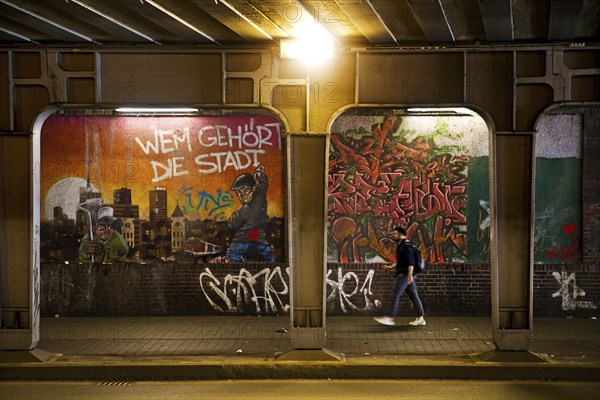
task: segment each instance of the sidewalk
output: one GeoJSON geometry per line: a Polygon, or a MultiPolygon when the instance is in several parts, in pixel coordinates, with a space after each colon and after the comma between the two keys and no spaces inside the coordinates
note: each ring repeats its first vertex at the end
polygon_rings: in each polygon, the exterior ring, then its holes
{"type": "Polygon", "coordinates": [[[526,379],[600,381],[600,321],[589,319],[534,319],[533,340],[530,352],[495,352],[490,318],[428,318],[426,327],[397,326],[391,327],[379,325],[369,317],[328,317],[326,349],[341,354],[341,361],[310,361],[312,354],[308,354],[307,361],[281,361],[278,356],[290,350],[289,317],[241,317],[134,317],[112,318],[43,318],[41,322],[41,339],[35,352],[45,354],[47,361],[25,360],[17,355],[28,352],[2,352],[0,356],[0,379],[111,380],[170,379],[271,379],[286,378],[345,379],[352,378],[375,379],[526,379]]]}

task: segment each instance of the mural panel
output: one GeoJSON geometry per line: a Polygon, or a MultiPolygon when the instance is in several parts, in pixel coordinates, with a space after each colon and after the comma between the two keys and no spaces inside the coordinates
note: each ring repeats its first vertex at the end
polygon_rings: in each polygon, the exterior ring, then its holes
{"type": "Polygon", "coordinates": [[[582,114],[567,114],[557,115],[549,114],[541,117],[538,123],[536,139],[535,211],[536,216],[534,238],[535,261],[545,263],[572,263],[581,261],[582,253],[582,216],[581,211],[582,199],[581,195],[582,153],[581,149],[583,120],[582,114]]]}
{"type": "Polygon", "coordinates": [[[285,194],[281,122],[275,117],[262,115],[194,116],[137,116],[53,115],[44,122],[41,134],[41,248],[44,261],[112,262],[117,261],[135,262],[189,260],[201,259],[215,262],[284,261],[284,216],[285,194]]]}
{"type": "Polygon", "coordinates": [[[395,247],[390,234],[393,227],[400,224],[407,227],[408,235],[419,247],[429,262],[486,262],[489,257],[489,131],[483,119],[465,108],[450,112],[442,111],[416,114],[390,110],[366,110],[342,115],[336,119],[332,127],[328,183],[329,194],[328,215],[328,261],[333,262],[385,262],[395,260],[395,247]]]}

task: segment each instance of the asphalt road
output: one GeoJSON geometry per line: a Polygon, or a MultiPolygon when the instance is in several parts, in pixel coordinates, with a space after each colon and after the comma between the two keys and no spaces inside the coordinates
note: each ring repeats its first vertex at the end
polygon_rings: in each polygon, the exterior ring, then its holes
{"type": "Polygon", "coordinates": [[[446,400],[506,400],[565,400],[569,399],[586,400],[600,400],[600,383],[509,381],[475,381],[351,380],[250,380],[248,381],[224,381],[130,382],[42,382],[36,381],[0,382],[0,400],[69,400],[73,399],[98,400],[112,399],[133,400],[207,399],[248,400],[285,399],[370,400],[393,399],[446,400]]]}

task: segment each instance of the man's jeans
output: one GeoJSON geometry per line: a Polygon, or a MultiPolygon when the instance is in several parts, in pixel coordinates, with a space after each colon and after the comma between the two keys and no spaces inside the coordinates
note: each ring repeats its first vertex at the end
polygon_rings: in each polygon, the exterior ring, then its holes
{"type": "Polygon", "coordinates": [[[400,298],[402,294],[406,291],[408,296],[411,301],[415,306],[417,308],[418,316],[424,316],[424,312],[423,307],[417,292],[416,282],[416,276],[417,275],[413,274],[413,282],[408,284],[408,274],[396,276],[396,283],[393,291],[392,298],[392,302],[390,308],[389,316],[394,317],[397,315],[400,303],[400,298]]]}

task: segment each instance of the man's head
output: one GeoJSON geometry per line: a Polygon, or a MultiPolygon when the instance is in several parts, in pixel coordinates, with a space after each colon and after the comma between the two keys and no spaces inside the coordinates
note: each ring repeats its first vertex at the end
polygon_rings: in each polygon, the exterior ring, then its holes
{"type": "Polygon", "coordinates": [[[98,210],[97,218],[97,222],[95,226],[95,234],[103,240],[107,240],[112,236],[113,232],[113,223],[117,220],[113,215],[115,210],[111,207],[103,207],[98,210]]]}
{"type": "Polygon", "coordinates": [[[248,173],[244,173],[236,178],[231,187],[232,190],[235,191],[242,204],[246,204],[251,202],[253,198],[256,187],[256,182],[253,176],[248,173]]]}
{"type": "Polygon", "coordinates": [[[400,226],[396,226],[392,231],[392,235],[395,240],[401,240],[405,238],[406,238],[406,236],[407,232],[405,228],[400,226]]]}
{"type": "Polygon", "coordinates": [[[104,241],[108,240],[112,235],[113,233],[113,229],[112,225],[106,224],[99,224],[101,223],[95,225],[95,233],[97,237],[104,241]]]}

